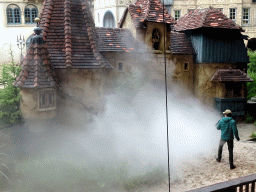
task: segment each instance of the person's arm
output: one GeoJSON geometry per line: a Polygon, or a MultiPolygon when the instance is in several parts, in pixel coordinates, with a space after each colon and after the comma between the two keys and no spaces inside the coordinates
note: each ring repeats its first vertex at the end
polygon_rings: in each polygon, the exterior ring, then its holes
{"type": "Polygon", "coordinates": [[[232,127],[233,133],[235,136],[238,142],[240,139],[238,133],[236,122],[234,120],[232,127]]]}
{"type": "Polygon", "coordinates": [[[222,129],[220,127],[220,120],[219,120],[216,125],[217,126],[217,130],[218,130],[222,129]]]}

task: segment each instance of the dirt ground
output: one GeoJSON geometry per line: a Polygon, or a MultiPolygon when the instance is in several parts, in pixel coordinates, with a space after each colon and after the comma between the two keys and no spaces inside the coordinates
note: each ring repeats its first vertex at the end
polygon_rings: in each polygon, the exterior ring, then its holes
{"type": "MultiPolygon", "coordinates": [[[[215,160],[217,153],[217,148],[211,153],[212,155],[198,157],[198,160],[194,162],[183,162],[179,169],[183,177],[173,180],[172,178],[171,191],[175,192],[186,191],[221,182],[247,175],[256,173],[256,142],[248,141],[252,132],[256,132],[256,126],[252,124],[239,123],[238,126],[239,135],[241,140],[239,142],[234,139],[234,163],[237,167],[233,170],[230,170],[229,166],[227,145],[224,146],[223,151],[222,160],[220,164],[215,160]]],[[[169,188],[167,183],[163,185],[149,189],[141,189],[137,192],[167,192],[169,188]]],[[[1,138],[1,145],[5,143],[3,138],[1,138]]],[[[7,136],[8,134],[6,132],[1,134],[7,136]]]]}
{"type": "MultiPolygon", "coordinates": [[[[215,160],[217,156],[217,148],[213,152],[211,156],[204,156],[198,157],[198,161],[193,163],[189,162],[182,163],[182,166],[180,167],[183,177],[172,182],[171,185],[171,191],[175,192],[186,191],[225,181],[247,175],[254,174],[256,173],[256,142],[248,141],[250,136],[252,132],[256,132],[256,128],[253,124],[249,124],[239,123],[238,128],[240,138],[239,142],[234,139],[234,164],[236,165],[236,169],[230,171],[229,165],[227,144],[224,145],[222,159],[220,163],[215,160]]],[[[168,191],[168,184],[159,188],[155,188],[149,191],[156,191],[161,192],[168,191]]]]}

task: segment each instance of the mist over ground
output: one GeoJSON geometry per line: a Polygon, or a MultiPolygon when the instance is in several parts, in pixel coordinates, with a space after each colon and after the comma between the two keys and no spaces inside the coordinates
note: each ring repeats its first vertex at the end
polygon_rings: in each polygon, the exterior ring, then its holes
{"type": "MultiPolygon", "coordinates": [[[[16,143],[16,149],[17,165],[16,169],[21,176],[14,186],[22,191],[39,191],[47,189],[51,191],[81,191],[85,190],[89,192],[104,191],[136,191],[134,187],[150,187],[151,185],[165,183],[167,179],[167,138],[165,89],[163,82],[151,83],[145,79],[137,77],[144,75],[139,75],[122,82],[110,94],[106,95],[106,108],[101,114],[92,115],[91,121],[87,121],[88,111],[78,111],[74,108],[69,108],[72,122],[65,124],[59,121],[27,122],[23,128],[12,135],[16,143]]],[[[173,182],[177,177],[182,177],[178,167],[185,161],[195,161],[198,155],[212,154],[213,150],[217,148],[220,135],[215,126],[220,117],[219,113],[212,109],[202,105],[198,100],[174,84],[170,84],[168,88],[168,111],[171,178],[173,182]]]]}

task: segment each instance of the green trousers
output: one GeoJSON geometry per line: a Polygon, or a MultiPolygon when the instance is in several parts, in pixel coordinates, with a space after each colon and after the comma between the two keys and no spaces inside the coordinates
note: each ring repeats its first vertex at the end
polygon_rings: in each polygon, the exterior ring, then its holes
{"type": "Polygon", "coordinates": [[[233,140],[225,141],[221,139],[220,139],[218,151],[218,160],[221,160],[222,156],[222,150],[225,143],[227,142],[229,153],[229,161],[230,165],[233,165],[233,152],[234,144],[233,140]]]}

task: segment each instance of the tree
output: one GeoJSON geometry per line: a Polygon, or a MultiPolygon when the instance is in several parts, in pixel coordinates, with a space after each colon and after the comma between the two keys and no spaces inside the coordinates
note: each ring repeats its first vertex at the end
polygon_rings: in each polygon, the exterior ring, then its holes
{"type": "Polygon", "coordinates": [[[248,82],[247,84],[247,88],[248,92],[247,99],[249,100],[252,98],[250,97],[255,97],[256,95],[256,52],[254,51],[248,51],[249,60],[247,72],[250,77],[251,78],[255,81],[251,82],[248,82]]]}
{"type": "Polygon", "coordinates": [[[10,51],[11,61],[8,63],[4,63],[1,74],[0,81],[1,88],[0,89],[0,126],[3,127],[3,126],[7,126],[20,122],[21,118],[20,103],[20,99],[19,88],[14,86],[12,83],[14,82],[20,71],[20,66],[14,62],[12,47],[10,44],[10,51]]]}

